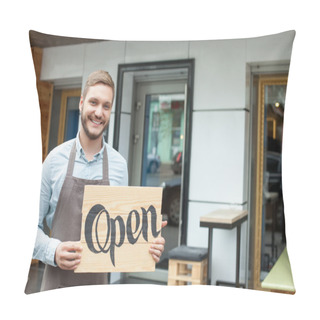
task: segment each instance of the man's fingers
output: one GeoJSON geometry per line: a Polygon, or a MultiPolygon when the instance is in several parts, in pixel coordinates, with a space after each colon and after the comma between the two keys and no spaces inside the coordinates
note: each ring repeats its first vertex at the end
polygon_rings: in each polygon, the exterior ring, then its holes
{"type": "Polygon", "coordinates": [[[73,261],[68,260],[64,260],[61,262],[61,266],[60,267],[65,270],[72,270],[76,269],[79,263],[80,263],[80,259],[76,259],[78,260],[71,260],[73,261]]]}
{"type": "Polygon", "coordinates": [[[63,242],[62,244],[62,248],[66,251],[71,251],[82,252],[82,247],[80,243],[81,242],[73,242],[69,241],[71,242],[63,242]]]}
{"type": "Polygon", "coordinates": [[[159,256],[158,256],[155,254],[151,254],[153,259],[157,264],[160,260],[159,256]]]}
{"type": "Polygon", "coordinates": [[[152,256],[155,262],[158,263],[160,260],[160,258],[164,250],[165,240],[163,237],[160,237],[155,239],[149,250],[149,252],[152,256]]]}
{"type": "Polygon", "coordinates": [[[167,224],[169,222],[165,221],[162,221],[162,225],[161,228],[164,228],[167,224]]]}
{"type": "Polygon", "coordinates": [[[165,239],[163,237],[159,237],[155,239],[153,243],[154,244],[158,244],[165,245],[165,239]]]}
{"type": "Polygon", "coordinates": [[[82,258],[81,257],[81,254],[77,252],[62,251],[60,255],[60,259],[71,261],[78,259],[82,258]]]}
{"type": "Polygon", "coordinates": [[[162,252],[164,249],[164,245],[162,244],[152,244],[151,247],[151,249],[157,250],[162,252]]]}
{"type": "Polygon", "coordinates": [[[73,270],[77,267],[80,262],[81,258],[82,247],[80,243],[81,242],[73,242],[69,241],[71,242],[63,242],[59,244],[56,250],[55,256],[55,260],[58,266],[62,269],[69,270],[73,270]]]}

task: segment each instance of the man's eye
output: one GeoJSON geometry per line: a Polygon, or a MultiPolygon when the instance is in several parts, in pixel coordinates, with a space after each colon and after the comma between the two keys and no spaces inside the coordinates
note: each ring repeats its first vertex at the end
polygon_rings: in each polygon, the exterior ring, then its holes
{"type": "Polygon", "coordinates": [[[110,109],[110,105],[105,105],[104,107],[106,110],[110,109]]]}
{"type": "Polygon", "coordinates": [[[96,105],[97,104],[96,101],[90,101],[91,106],[92,105],[96,105]]]}

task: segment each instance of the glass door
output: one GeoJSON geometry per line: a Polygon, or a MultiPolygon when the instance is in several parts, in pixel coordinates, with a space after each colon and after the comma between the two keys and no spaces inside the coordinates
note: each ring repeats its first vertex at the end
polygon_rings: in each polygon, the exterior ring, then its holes
{"type": "Polygon", "coordinates": [[[132,276],[164,282],[167,282],[168,257],[168,251],[178,245],[181,219],[180,213],[183,164],[183,157],[185,121],[185,82],[181,81],[177,82],[167,81],[165,82],[139,83],[136,85],[137,91],[137,101],[133,117],[132,134],[131,157],[129,171],[130,181],[130,185],[158,187],[163,187],[163,192],[162,211],[163,219],[168,220],[168,225],[162,230],[162,234],[166,241],[165,250],[160,261],[156,266],[156,273],[137,273],[132,276]]]}

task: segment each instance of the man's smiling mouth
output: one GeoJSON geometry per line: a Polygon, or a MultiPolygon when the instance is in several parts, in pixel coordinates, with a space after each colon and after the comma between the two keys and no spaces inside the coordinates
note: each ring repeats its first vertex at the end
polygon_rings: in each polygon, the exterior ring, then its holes
{"type": "Polygon", "coordinates": [[[101,125],[103,123],[100,121],[96,121],[92,119],[90,119],[93,123],[97,125],[101,125]]]}

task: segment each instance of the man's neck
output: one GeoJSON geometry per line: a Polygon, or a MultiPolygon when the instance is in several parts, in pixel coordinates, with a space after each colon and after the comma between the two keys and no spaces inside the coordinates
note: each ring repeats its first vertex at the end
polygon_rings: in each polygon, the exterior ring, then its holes
{"type": "Polygon", "coordinates": [[[96,154],[101,150],[103,141],[102,136],[94,140],[88,138],[88,136],[81,130],[80,129],[79,136],[80,142],[83,150],[88,161],[94,160],[93,159],[95,154],[96,154]]]}

